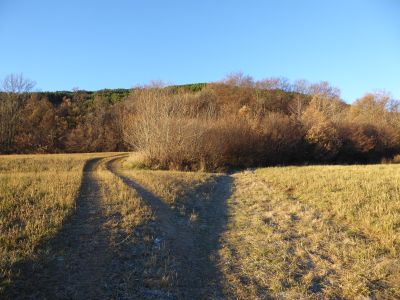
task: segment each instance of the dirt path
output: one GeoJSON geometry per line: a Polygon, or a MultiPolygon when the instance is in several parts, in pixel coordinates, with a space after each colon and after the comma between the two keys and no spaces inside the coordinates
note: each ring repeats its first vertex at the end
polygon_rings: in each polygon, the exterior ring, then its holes
{"type": "Polygon", "coordinates": [[[102,213],[100,188],[94,173],[99,160],[92,160],[86,166],[80,194],[77,201],[76,213],[60,233],[55,244],[57,255],[56,264],[52,265],[50,269],[52,276],[49,283],[54,282],[57,288],[53,291],[57,297],[90,298],[95,298],[101,294],[107,272],[107,264],[110,260],[112,253],[108,248],[107,234],[102,228],[105,221],[102,213]]]}
{"type": "Polygon", "coordinates": [[[109,268],[113,253],[108,244],[107,234],[103,226],[105,219],[102,212],[99,183],[95,173],[96,168],[102,162],[99,157],[88,161],[85,166],[79,195],[76,201],[75,213],[67,219],[56,237],[47,243],[48,247],[41,254],[35,261],[27,261],[18,266],[20,270],[20,277],[16,278],[14,286],[10,288],[9,294],[12,299],[24,298],[43,299],[95,299],[108,298],[107,291],[108,276],[110,272],[109,268]]]}
{"type": "MultiPolygon", "coordinates": [[[[40,247],[36,256],[15,266],[13,282],[4,293],[6,299],[133,299],[137,298],[144,299],[221,299],[225,298],[222,290],[221,277],[217,267],[218,261],[219,237],[225,229],[227,210],[226,201],[231,194],[232,176],[220,176],[210,185],[202,186],[188,195],[195,206],[199,221],[193,224],[186,215],[180,214],[144,187],[122,175],[112,164],[122,156],[118,156],[113,159],[107,158],[98,158],[90,160],[86,163],[74,213],[66,219],[62,227],[55,237],[40,247]],[[141,245],[150,241],[123,242],[116,248],[113,233],[107,224],[112,216],[105,215],[105,204],[101,190],[110,182],[102,182],[99,169],[113,174],[122,179],[128,189],[133,189],[151,208],[155,216],[155,224],[147,225],[149,229],[156,228],[154,240],[163,247],[158,247],[160,257],[167,257],[172,261],[168,264],[168,273],[175,274],[172,284],[167,289],[145,286],[140,277],[129,283],[131,287],[127,290],[124,280],[141,268],[145,269],[154,254],[154,241],[150,242],[150,247],[141,245]],[[150,252],[137,255],[145,249],[150,252]],[[105,170],[99,167],[105,165],[109,168],[105,170]]],[[[136,233],[142,229],[131,228],[136,233]]],[[[167,267],[159,265],[155,268],[167,267]]]]}
{"type": "Polygon", "coordinates": [[[163,201],[143,186],[120,173],[114,166],[114,160],[108,164],[108,169],[123,180],[127,185],[136,190],[139,194],[153,209],[160,233],[159,240],[164,242],[168,251],[174,262],[176,277],[174,284],[174,295],[180,299],[223,299],[224,295],[221,284],[221,275],[217,268],[217,251],[219,247],[219,238],[226,226],[227,210],[226,201],[231,194],[232,176],[220,176],[213,187],[208,201],[201,198],[201,191],[196,191],[190,197],[199,197],[196,208],[199,215],[199,221],[195,225],[191,224],[188,218],[179,214],[163,201]]]}

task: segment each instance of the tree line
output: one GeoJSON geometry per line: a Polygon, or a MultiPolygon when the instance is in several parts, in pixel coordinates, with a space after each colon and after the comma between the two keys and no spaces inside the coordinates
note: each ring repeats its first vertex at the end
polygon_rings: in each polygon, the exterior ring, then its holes
{"type": "Polygon", "coordinates": [[[340,91],[326,82],[313,84],[301,79],[292,83],[284,78],[273,78],[257,81],[240,73],[229,75],[221,82],[165,87],[158,83],[137,87],[131,90],[106,90],[94,92],[81,91],[65,92],[30,92],[35,84],[19,75],[11,75],[5,78],[0,96],[0,153],[40,153],[122,151],[137,151],[141,154],[142,164],[149,167],[167,169],[210,170],[283,164],[322,163],[360,163],[377,162],[385,158],[390,158],[400,152],[400,109],[399,102],[386,93],[369,93],[349,105],[340,99],[340,91]]]}

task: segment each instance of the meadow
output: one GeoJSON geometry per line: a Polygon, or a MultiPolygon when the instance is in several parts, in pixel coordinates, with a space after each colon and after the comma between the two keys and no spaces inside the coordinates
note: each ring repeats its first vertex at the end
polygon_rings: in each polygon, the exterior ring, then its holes
{"type": "Polygon", "coordinates": [[[335,166],[298,166],[262,168],[225,173],[187,172],[144,169],[135,163],[136,156],[129,157],[124,153],[95,153],[59,155],[13,155],[0,157],[0,265],[1,273],[0,296],[8,300],[27,297],[80,298],[203,299],[394,299],[400,298],[400,165],[394,164],[335,166]]]}
{"type": "Polygon", "coordinates": [[[36,255],[35,250],[41,244],[56,234],[65,218],[74,210],[75,200],[78,195],[81,184],[84,165],[90,159],[103,156],[108,154],[73,154],[71,155],[20,155],[0,156],[0,271],[0,287],[6,286],[10,282],[12,266],[27,258],[31,258],[36,255]]]}
{"type": "Polygon", "coordinates": [[[223,268],[231,288],[239,298],[261,298],[264,291],[276,298],[299,299],[303,298],[354,299],[358,298],[393,299],[400,297],[400,229],[400,165],[384,165],[277,167],[257,169],[253,172],[238,173],[234,175],[236,184],[232,196],[228,201],[231,213],[228,228],[222,238],[226,247],[221,250],[223,268]]]}

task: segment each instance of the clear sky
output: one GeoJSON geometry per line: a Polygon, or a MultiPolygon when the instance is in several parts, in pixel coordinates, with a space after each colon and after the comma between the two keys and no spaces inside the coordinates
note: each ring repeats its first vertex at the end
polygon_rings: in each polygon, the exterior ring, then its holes
{"type": "Polygon", "coordinates": [[[400,0],[337,0],[333,1],[313,0],[236,1],[112,0],[0,0],[0,79],[10,73],[21,73],[37,82],[37,90],[67,90],[77,87],[88,90],[107,88],[127,88],[153,80],[179,84],[220,80],[229,72],[241,71],[258,79],[274,76],[282,76],[293,80],[303,78],[313,82],[325,80],[340,88],[344,99],[350,102],[367,92],[382,89],[392,92],[395,97],[400,98],[400,0]]]}

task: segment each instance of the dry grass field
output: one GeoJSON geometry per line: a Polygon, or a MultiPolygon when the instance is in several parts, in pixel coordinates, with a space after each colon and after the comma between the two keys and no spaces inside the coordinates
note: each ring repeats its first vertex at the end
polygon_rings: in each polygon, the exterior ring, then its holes
{"type": "Polygon", "coordinates": [[[147,170],[139,168],[126,154],[107,153],[101,154],[0,156],[0,255],[1,283],[0,298],[10,299],[35,298],[170,299],[394,299],[400,298],[400,165],[282,167],[266,168],[228,174],[147,170]]]}
{"type": "Polygon", "coordinates": [[[169,269],[165,274],[168,274],[168,282],[165,286],[155,285],[147,286],[152,292],[156,291],[158,296],[150,299],[169,299],[168,294],[174,299],[221,299],[223,295],[223,288],[218,267],[218,250],[220,246],[219,238],[225,226],[227,213],[226,200],[230,196],[231,180],[227,175],[196,172],[160,171],[136,169],[130,169],[128,163],[117,164],[116,168],[126,183],[136,189],[141,197],[146,203],[152,207],[157,236],[155,241],[159,243],[161,251],[152,252],[155,261],[161,259],[169,269]]]}
{"type": "Polygon", "coordinates": [[[78,194],[81,184],[83,168],[87,160],[105,154],[79,154],[75,155],[22,155],[0,156],[0,277],[0,288],[10,282],[12,266],[20,261],[35,255],[35,250],[40,243],[55,235],[64,220],[74,209],[74,201],[78,194]]]}
{"type": "Polygon", "coordinates": [[[400,297],[400,165],[372,165],[370,166],[330,166],[282,167],[258,169],[254,172],[235,173],[235,183],[233,194],[228,203],[230,210],[230,220],[228,228],[223,237],[222,264],[230,291],[238,298],[263,298],[268,294],[274,298],[291,299],[309,298],[314,299],[326,298],[331,299],[396,299],[400,297]]]}

